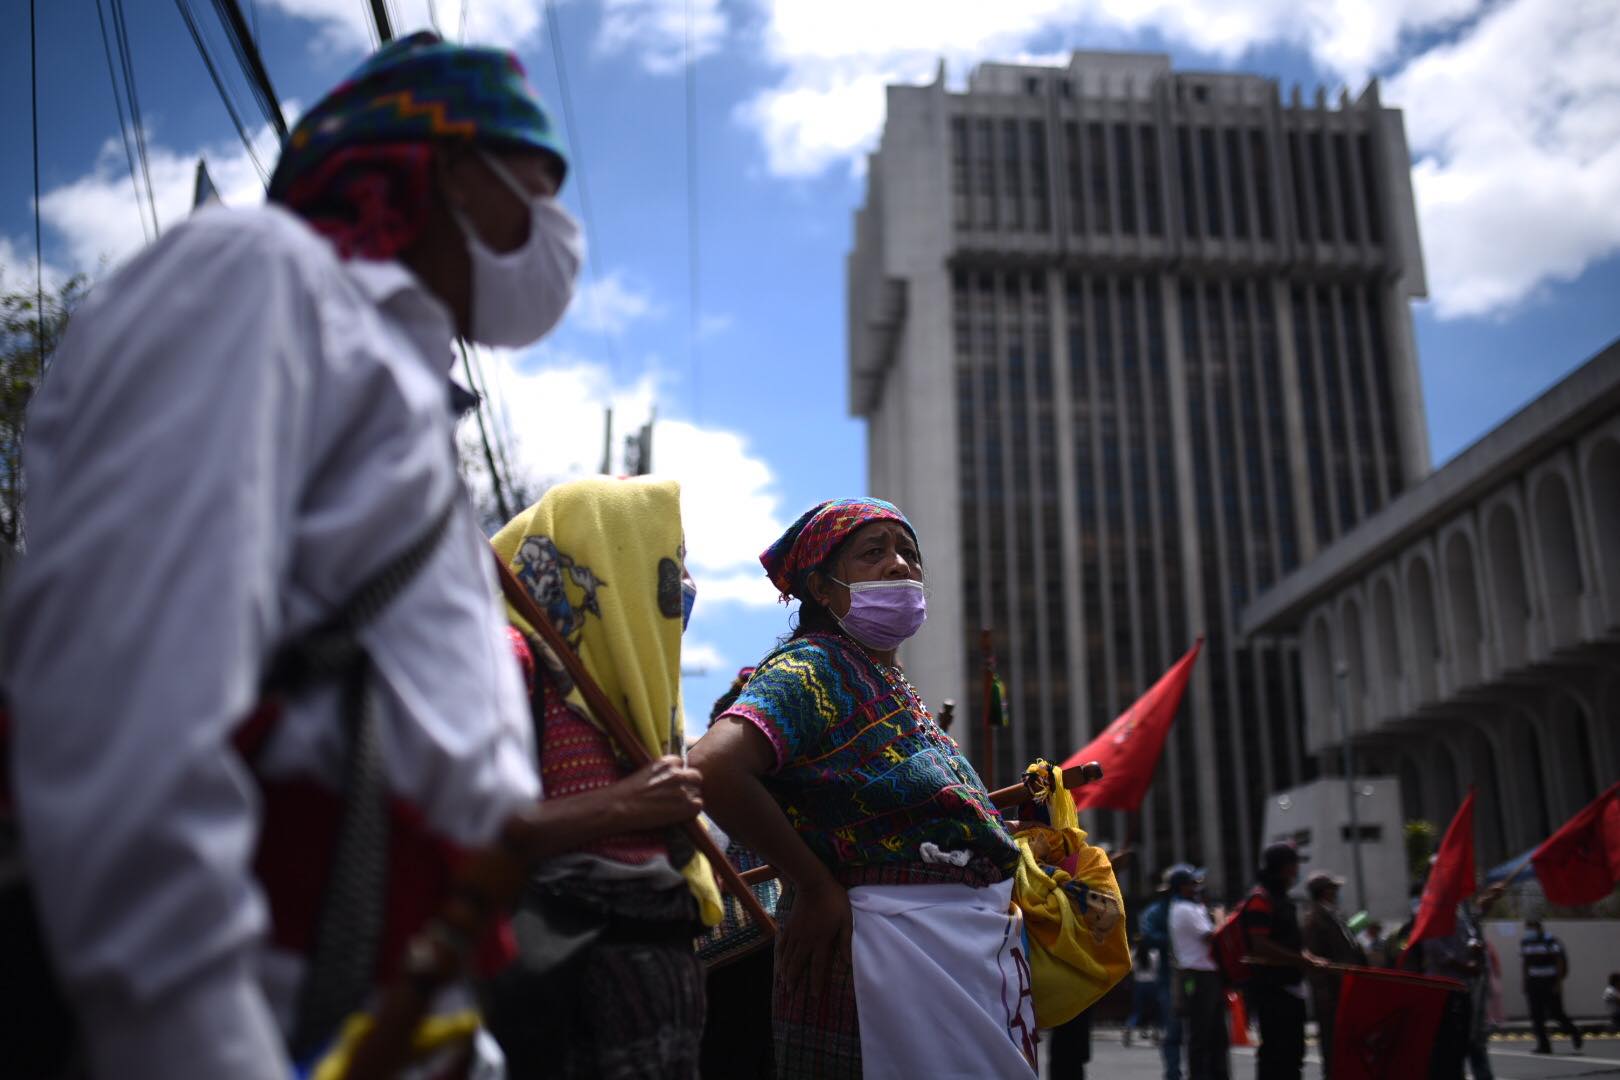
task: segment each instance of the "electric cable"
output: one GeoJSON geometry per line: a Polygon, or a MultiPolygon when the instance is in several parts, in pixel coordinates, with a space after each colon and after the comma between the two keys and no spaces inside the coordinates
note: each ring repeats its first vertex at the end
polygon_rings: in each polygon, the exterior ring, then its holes
{"type": "Polygon", "coordinates": [[[218,70],[215,65],[190,6],[190,0],[175,0],[176,7],[185,23],[220,98],[264,186],[268,189],[269,175],[259,158],[253,145],[252,139],[218,70]]]}
{"type": "MultiPolygon", "coordinates": [[[[544,0],[545,19],[550,37],[565,121],[565,137],[570,147],[573,172],[577,174],[577,183],[587,242],[586,261],[591,283],[599,292],[601,288],[600,265],[600,235],[596,228],[589,196],[581,131],[573,111],[560,30],[554,0],[544,0]]],[[[623,372],[618,350],[612,336],[604,325],[602,335],[616,380],[623,372]]]]}
{"type": "Polygon", "coordinates": [[[127,25],[122,0],[109,0],[121,65],[123,69],[131,116],[133,122],[137,152],[146,189],[147,198],[152,217],[154,234],[161,235],[161,227],[155,204],[155,194],[151,179],[144,121],[140,107],[131,51],[128,40],[127,25]]]}
{"type": "Polygon", "coordinates": [[[95,0],[102,41],[119,124],[121,139],[125,150],[132,187],[135,195],[137,210],[142,227],[144,239],[149,243],[153,238],[153,233],[148,223],[147,212],[142,197],[142,190],[137,177],[135,160],[121,94],[106,29],[106,21],[101,0],[95,0]]]}
{"type": "Polygon", "coordinates": [[[254,29],[250,30],[242,14],[238,0],[212,0],[213,5],[261,112],[281,140],[285,141],[289,133],[284,116],[257,43],[257,9],[254,5],[254,29]]]}
{"type": "Polygon", "coordinates": [[[686,0],[685,70],[685,112],[686,138],[689,300],[689,360],[692,371],[692,403],[695,421],[702,423],[702,357],[699,337],[701,307],[700,246],[698,180],[696,98],[696,58],[693,45],[693,23],[692,0],[686,0]]]}
{"type": "Polygon", "coordinates": [[[36,285],[37,293],[36,326],[38,356],[41,376],[45,366],[44,302],[43,291],[43,254],[40,197],[40,162],[39,141],[37,41],[35,0],[29,0],[32,138],[34,209],[34,227],[36,243],[36,285]]]}

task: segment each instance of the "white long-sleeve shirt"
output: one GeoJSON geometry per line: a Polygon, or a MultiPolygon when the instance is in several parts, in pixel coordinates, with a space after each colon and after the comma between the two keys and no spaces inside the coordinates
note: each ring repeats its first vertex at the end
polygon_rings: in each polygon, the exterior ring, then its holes
{"type": "MultiPolygon", "coordinates": [[[[3,596],[4,675],[14,717],[15,786],[29,867],[55,963],[82,1020],[96,1075],[129,1078],[288,1076],[279,1027],[289,1024],[301,963],[263,946],[267,910],[250,868],[260,814],[255,784],[228,741],[255,704],[264,662],[277,643],[308,629],[419,536],[458,487],[446,390],[453,327],[446,309],[399,263],[340,262],[322,239],[282,208],[200,211],[99,287],[76,315],[33,406],[26,443],[28,548],[3,596]]],[[[509,813],[538,796],[528,714],[502,625],[487,546],[465,501],[430,562],[360,637],[372,657],[379,734],[391,792],[416,805],[431,828],[462,845],[488,842],[509,813]]],[[[343,745],[335,687],[292,700],[257,763],[266,776],[340,777],[343,745]]]]}
{"type": "Polygon", "coordinates": [[[1208,909],[1200,902],[1174,897],[1170,903],[1169,932],[1176,964],[1179,970],[1213,971],[1217,970],[1213,955],[1211,937],[1215,929],[1214,921],[1208,909]]]}

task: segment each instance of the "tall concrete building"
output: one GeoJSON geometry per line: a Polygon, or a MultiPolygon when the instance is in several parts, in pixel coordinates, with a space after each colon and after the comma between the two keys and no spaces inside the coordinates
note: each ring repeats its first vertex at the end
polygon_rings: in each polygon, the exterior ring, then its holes
{"type": "Polygon", "coordinates": [[[849,407],[869,422],[869,489],[902,505],[918,525],[932,588],[928,626],[903,652],[915,682],[931,697],[962,702],[959,734],[974,744],[981,687],[980,628],[990,628],[1014,722],[996,743],[994,779],[1006,783],[1035,755],[1066,755],[1103,728],[1203,633],[1208,645],[1141,817],[1105,814],[1092,823],[1100,836],[1137,846],[1139,872],[1181,857],[1207,863],[1222,889],[1237,889],[1253,869],[1265,794],[1310,780],[1317,772],[1306,737],[1296,640],[1285,633],[1245,642],[1238,617],[1250,600],[1426,474],[1429,460],[1408,300],[1426,292],[1401,114],[1380,104],[1375,83],[1355,100],[1282,101],[1273,79],[1174,71],[1164,55],[1075,53],[1067,66],[983,64],[958,93],[944,83],[888,88],[887,119],[848,259],[849,407]]]}

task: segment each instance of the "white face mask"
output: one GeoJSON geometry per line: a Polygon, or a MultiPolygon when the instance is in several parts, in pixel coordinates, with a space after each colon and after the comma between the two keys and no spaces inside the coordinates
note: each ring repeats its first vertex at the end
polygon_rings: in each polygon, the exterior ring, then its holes
{"type": "Polygon", "coordinates": [[[518,348],[535,343],[558,324],[572,299],[576,275],[583,259],[584,243],[579,224],[550,196],[531,196],[501,163],[480,151],[480,156],[507,188],[529,207],[530,222],[527,242],[509,253],[497,253],[484,243],[465,216],[452,205],[451,210],[464,235],[472,265],[470,337],[483,345],[518,348]]]}

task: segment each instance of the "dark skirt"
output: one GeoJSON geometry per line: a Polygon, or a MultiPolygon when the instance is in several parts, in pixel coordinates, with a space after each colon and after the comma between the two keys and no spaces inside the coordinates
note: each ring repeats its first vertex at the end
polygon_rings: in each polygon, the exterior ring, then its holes
{"type": "Polygon", "coordinates": [[[519,961],[490,982],[483,997],[487,1025],[505,1053],[511,1080],[697,1080],[705,1010],[704,971],[694,952],[695,904],[685,887],[661,897],[641,897],[632,906],[550,889],[530,889],[512,923],[519,945],[519,961]]]}

